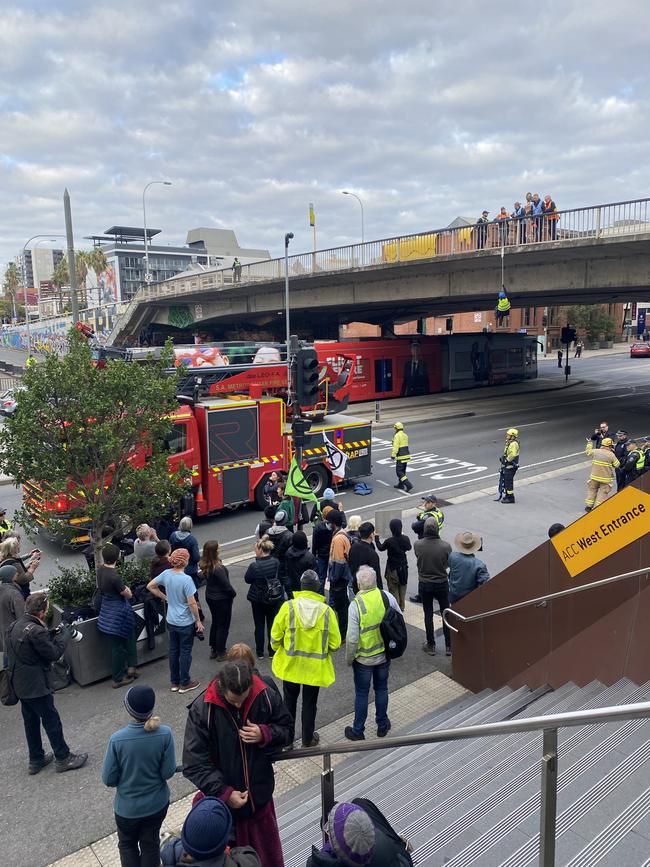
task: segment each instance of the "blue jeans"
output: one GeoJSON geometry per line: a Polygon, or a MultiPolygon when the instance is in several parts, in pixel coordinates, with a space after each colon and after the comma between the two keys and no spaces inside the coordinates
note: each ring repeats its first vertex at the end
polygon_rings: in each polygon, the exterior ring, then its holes
{"type": "Polygon", "coordinates": [[[194,624],[182,627],[167,623],[167,627],[169,634],[169,663],[171,683],[176,685],[185,686],[190,682],[190,668],[192,660],[192,648],[196,629],[194,624]]]}
{"type": "Polygon", "coordinates": [[[355,660],[353,664],[353,669],[355,692],[354,719],[352,727],[356,734],[363,734],[367,717],[369,693],[371,682],[375,691],[376,723],[379,728],[387,726],[389,722],[387,713],[388,705],[388,681],[390,664],[389,660],[379,665],[373,666],[364,665],[355,660]]]}
{"type": "Polygon", "coordinates": [[[317,555],[317,570],[320,581],[320,594],[324,596],[324,592],[328,569],[329,557],[325,556],[317,555]]]}
{"type": "Polygon", "coordinates": [[[55,707],[53,695],[49,694],[38,698],[20,700],[24,726],[28,747],[30,762],[38,763],[44,756],[41,733],[41,723],[46,732],[57,761],[63,761],[68,757],[70,750],[64,738],[61,720],[55,707]]]}

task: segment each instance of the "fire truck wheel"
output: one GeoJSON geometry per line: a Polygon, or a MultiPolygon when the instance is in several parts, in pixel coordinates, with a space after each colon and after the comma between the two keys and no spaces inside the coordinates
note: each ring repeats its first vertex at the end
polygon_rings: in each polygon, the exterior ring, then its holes
{"type": "Polygon", "coordinates": [[[325,490],[330,484],[330,476],[326,468],[320,465],[314,465],[307,468],[304,472],[304,476],[310,487],[313,494],[320,498],[325,490]]]}

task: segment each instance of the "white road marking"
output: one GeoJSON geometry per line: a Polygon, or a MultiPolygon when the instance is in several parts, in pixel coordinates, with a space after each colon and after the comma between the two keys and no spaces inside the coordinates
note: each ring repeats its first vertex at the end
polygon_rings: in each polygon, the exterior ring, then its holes
{"type": "Polygon", "coordinates": [[[386,486],[386,487],[390,487],[390,484],[380,479],[376,479],[377,482],[386,486]]]}
{"type": "MultiPolygon", "coordinates": [[[[546,421],[538,421],[540,422],[529,423],[516,425],[517,429],[518,429],[530,426],[534,426],[549,423],[546,421]]],[[[515,427],[515,425],[511,425],[511,426],[498,429],[496,431],[505,431],[510,429],[510,427],[515,427]]]]}

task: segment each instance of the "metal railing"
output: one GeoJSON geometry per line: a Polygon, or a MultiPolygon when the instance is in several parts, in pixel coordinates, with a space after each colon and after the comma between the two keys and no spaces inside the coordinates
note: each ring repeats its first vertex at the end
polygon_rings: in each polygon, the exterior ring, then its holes
{"type": "Polygon", "coordinates": [[[558,729],[623,721],[639,718],[650,718],[650,702],[644,702],[542,716],[450,729],[442,729],[419,734],[295,750],[275,755],[273,761],[289,761],[302,758],[323,757],[323,769],[321,773],[321,806],[322,828],[335,802],[334,777],[331,755],[371,751],[401,747],[416,747],[436,743],[539,731],[543,732],[541,767],[541,784],[539,862],[540,867],[554,867],[557,805],[558,769],[558,729]]]}
{"type": "MultiPolygon", "coordinates": [[[[498,255],[508,249],[530,249],[546,242],[560,246],[582,239],[600,239],[650,232],[650,197],[573,209],[559,210],[551,214],[532,215],[458,227],[434,229],[423,232],[288,256],[289,273],[292,278],[402,264],[441,257],[460,257],[472,253],[498,255]]],[[[228,268],[215,269],[176,276],[162,283],[143,286],[133,297],[115,323],[112,334],[116,335],[129,320],[136,307],[146,301],[184,296],[192,292],[250,286],[256,283],[278,281],[284,278],[285,258],[281,257],[228,268]]]]}
{"type": "Polygon", "coordinates": [[[464,623],[476,621],[527,607],[544,607],[548,601],[568,596],[614,583],[625,579],[650,573],[650,567],[646,567],[589,583],[581,585],[564,590],[516,603],[496,609],[490,610],[466,617],[449,606],[443,613],[442,618],[446,626],[457,635],[460,631],[448,621],[447,616],[452,615],[464,623]]]}

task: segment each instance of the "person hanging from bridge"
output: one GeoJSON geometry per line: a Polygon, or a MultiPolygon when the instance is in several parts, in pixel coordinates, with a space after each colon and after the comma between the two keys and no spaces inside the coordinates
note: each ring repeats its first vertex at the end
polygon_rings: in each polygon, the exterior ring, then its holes
{"type": "Polygon", "coordinates": [[[514,490],[514,477],[519,467],[520,448],[518,438],[519,433],[517,428],[508,428],[506,435],[506,439],[503,453],[500,459],[501,467],[499,482],[499,488],[497,500],[505,504],[515,503],[514,490]]]}
{"type": "Polygon", "coordinates": [[[393,437],[392,444],[391,459],[395,460],[396,471],[398,482],[394,487],[401,490],[411,491],[413,487],[412,483],[408,480],[407,471],[407,463],[411,460],[408,437],[404,430],[403,422],[395,422],[394,427],[395,433],[393,437]]]}
{"type": "Polygon", "coordinates": [[[495,312],[496,312],[497,326],[499,327],[503,325],[505,320],[507,320],[505,323],[506,327],[509,323],[509,319],[511,304],[507,295],[507,291],[505,285],[502,285],[500,292],[499,290],[498,300],[495,312]]]}
{"type": "MultiPolygon", "coordinates": [[[[586,446],[586,453],[591,455],[592,463],[591,471],[587,486],[587,495],[585,501],[585,511],[589,512],[596,506],[600,505],[610,494],[615,476],[615,471],[620,464],[613,451],[614,443],[610,437],[605,437],[599,448],[590,448],[591,442],[586,446]]],[[[636,443],[630,442],[630,446],[634,447],[636,443]]]]}

